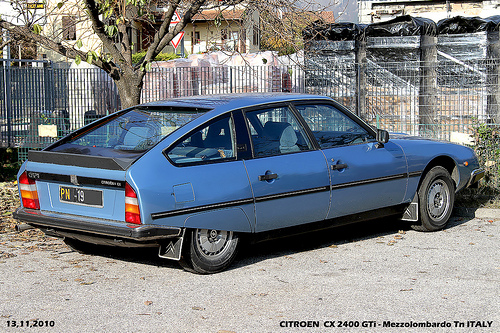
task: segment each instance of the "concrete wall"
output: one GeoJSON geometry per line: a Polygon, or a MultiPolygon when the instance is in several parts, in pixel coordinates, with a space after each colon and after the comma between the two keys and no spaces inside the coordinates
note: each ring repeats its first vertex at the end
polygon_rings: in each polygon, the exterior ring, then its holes
{"type": "Polygon", "coordinates": [[[431,1],[416,0],[396,1],[380,1],[382,0],[370,1],[359,0],[358,7],[359,22],[369,24],[389,20],[397,16],[408,15],[432,19],[436,22],[442,19],[457,16],[471,16],[488,17],[496,15],[500,15],[500,3],[498,0],[488,1],[456,1],[450,0],[448,4],[445,0],[431,1]]]}

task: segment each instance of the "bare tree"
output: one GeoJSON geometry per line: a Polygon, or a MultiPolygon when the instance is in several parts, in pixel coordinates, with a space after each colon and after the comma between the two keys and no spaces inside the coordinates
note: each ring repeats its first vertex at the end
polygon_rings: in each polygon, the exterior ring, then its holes
{"type": "Polygon", "coordinates": [[[296,16],[286,20],[280,19],[280,15],[308,11],[306,22],[311,22],[311,12],[303,0],[300,5],[294,0],[227,0],[223,1],[207,0],[85,0],[61,1],[51,8],[42,16],[31,14],[26,8],[27,0],[12,0],[18,5],[17,10],[25,16],[21,24],[16,24],[0,16],[0,27],[34,42],[42,47],[79,62],[84,60],[104,70],[115,81],[123,107],[129,107],[139,103],[145,74],[154,59],[169,43],[172,39],[184,29],[194,15],[203,9],[213,7],[223,10],[244,1],[247,6],[253,6],[263,13],[264,20],[261,19],[261,27],[269,35],[274,35],[281,40],[291,40],[291,44],[301,48],[297,42],[297,30],[303,26],[305,22],[298,24],[296,18],[305,16],[296,16]],[[132,62],[132,54],[138,49],[131,41],[130,35],[135,27],[147,27],[155,32],[143,58],[138,62],[132,62]],[[175,11],[182,13],[181,21],[175,25],[170,24],[175,11]],[[51,24],[62,17],[66,17],[66,24],[51,24]],[[74,31],[78,24],[79,38],[75,38],[74,31]],[[157,16],[159,7],[163,8],[161,17],[157,16]]]}
{"type": "Polygon", "coordinates": [[[56,33],[60,35],[65,32],[60,29],[53,29],[52,34],[42,34],[42,25],[37,22],[29,22],[23,25],[13,24],[0,17],[0,27],[18,35],[32,40],[40,46],[49,49],[69,58],[76,59],[77,63],[83,59],[97,66],[109,74],[116,84],[123,106],[127,107],[139,104],[144,76],[152,61],[185,26],[189,23],[192,16],[200,10],[203,5],[207,4],[208,0],[176,0],[166,1],[136,0],[75,0],[75,3],[67,2],[58,3],[52,12],[47,14],[45,18],[50,21],[50,16],[61,15],[64,9],[73,19],[71,24],[87,24],[90,29],[82,34],[87,37],[96,35],[100,42],[101,49],[84,50],[81,38],[75,41],[70,41],[60,38],[53,38],[56,33]],[[152,41],[147,49],[146,54],[137,64],[132,62],[133,46],[129,38],[130,28],[139,23],[157,27],[152,41]],[[161,4],[167,8],[158,26],[152,9],[161,4]],[[171,27],[170,22],[176,10],[180,10],[183,14],[179,23],[171,27]],[[63,8],[70,5],[72,8],[63,8]]]}
{"type": "MultiPolygon", "coordinates": [[[[34,25],[41,19],[40,15],[36,15],[36,11],[27,7],[27,1],[19,0],[9,0],[8,5],[6,0],[2,5],[2,10],[9,7],[13,10],[10,12],[6,12],[1,14],[0,18],[16,24],[29,27],[34,25]]],[[[20,36],[16,34],[1,34],[0,51],[6,46],[10,44],[12,46],[19,46],[28,49],[30,54],[28,56],[32,58],[36,56],[33,52],[34,46],[30,41],[23,36],[20,36]]]]}
{"type": "Polygon", "coordinates": [[[316,1],[288,0],[270,0],[259,4],[259,9],[261,17],[261,45],[263,49],[268,50],[276,51],[281,55],[291,54],[303,49],[302,31],[311,24],[322,25],[333,23],[335,19],[332,11],[328,10],[332,3],[323,1],[323,5],[316,1]]]}
{"type": "Polygon", "coordinates": [[[10,38],[5,41],[2,41],[2,43],[0,43],[0,49],[2,49],[10,43],[11,43],[12,40],[10,38]]]}

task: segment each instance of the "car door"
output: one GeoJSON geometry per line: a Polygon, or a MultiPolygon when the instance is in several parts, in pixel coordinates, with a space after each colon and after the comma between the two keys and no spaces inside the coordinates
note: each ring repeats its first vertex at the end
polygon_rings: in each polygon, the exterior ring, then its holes
{"type": "Polygon", "coordinates": [[[326,158],[329,165],[332,198],[328,218],[333,218],[400,204],[404,199],[408,179],[406,159],[401,147],[390,141],[384,144],[378,143],[375,139],[375,132],[348,111],[334,105],[322,102],[316,103],[297,104],[296,109],[300,113],[311,130],[326,158]]]}
{"type": "Polygon", "coordinates": [[[325,219],[329,205],[330,195],[329,180],[326,160],[321,151],[315,149],[305,130],[287,105],[280,105],[272,107],[246,110],[245,115],[251,143],[253,158],[244,161],[255,200],[256,232],[292,226],[325,219]]]}
{"type": "MultiPolygon", "coordinates": [[[[150,192],[153,198],[149,202],[156,202],[158,206],[148,208],[154,212],[153,218],[157,224],[168,224],[177,223],[189,228],[226,230],[240,232],[252,232],[254,225],[254,202],[243,161],[238,157],[236,132],[233,118],[230,114],[226,114],[202,125],[185,136],[175,143],[164,152],[171,164],[171,168],[165,169],[164,177],[156,181],[154,187],[160,189],[156,192],[150,192]],[[166,189],[171,192],[171,196],[162,196],[159,192],[166,189]],[[165,197],[161,201],[153,197],[165,197]]],[[[145,168],[142,177],[148,177],[147,169],[145,168]]]]}

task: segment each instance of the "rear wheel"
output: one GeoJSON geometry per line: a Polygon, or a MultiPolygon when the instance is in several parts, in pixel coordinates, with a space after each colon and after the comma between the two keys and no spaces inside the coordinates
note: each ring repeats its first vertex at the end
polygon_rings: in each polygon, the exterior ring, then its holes
{"type": "Polygon", "coordinates": [[[239,239],[238,235],[231,231],[225,231],[210,229],[196,229],[191,231],[187,238],[189,243],[185,253],[180,262],[184,269],[202,274],[209,274],[222,271],[230,265],[236,256],[239,239]]]}
{"type": "Polygon", "coordinates": [[[440,166],[436,166],[427,173],[418,191],[420,220],[421,224],[412,226],[413,229],[421,231],[434,231],[444,228],[450,217],[453,209],[455,189],[453,181],[448,171],[444,168],[440,166]]]}

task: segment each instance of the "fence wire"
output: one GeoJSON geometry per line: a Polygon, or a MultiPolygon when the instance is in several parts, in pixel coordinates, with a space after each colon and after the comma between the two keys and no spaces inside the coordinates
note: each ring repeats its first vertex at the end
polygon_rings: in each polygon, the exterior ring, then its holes
{"type": "MultiPolygon", "coordinates": [[[[305,66],[177,67],[154,67],[145,77],[141,98],[142,102],[185,96],[240,93],[249,92],[291,92],[317,94],[331,96],[373,125],[390,131],[473,144],[476,124],[498,124],[500,115],[500,59],[479,60],[459,62],[445,59],[430,65],[419,62],[379,63],[369,60],[362,64],[347,62],[331,63],[327,66],[307,61],[305,66]]],[[[81,69],[59,68],[44,62],[41,67],[27,66],[0,66],[0,130],[1,146],[19,147],[19,160],[25,160],[28,149],[40,149],[81,126],[120,109],[120,102],[115,83],[100,69],[81,69]]]]}

